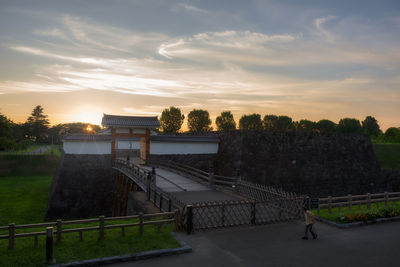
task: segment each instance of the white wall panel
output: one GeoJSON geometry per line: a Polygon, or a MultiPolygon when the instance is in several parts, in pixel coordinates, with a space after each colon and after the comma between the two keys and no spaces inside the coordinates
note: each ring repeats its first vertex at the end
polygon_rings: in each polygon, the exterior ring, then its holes
{"type": "Polygon", "coordinates": [[[193,142],[163,142],[151,141],[150,146],[150,154],[156,155],[171,154],[216,154],[218,151],[218,143],[193,142]]]}
{"type": "Polygon", "coordinates": [[[63,146],[64,152],[67,154],[99,154],[97,155],[104,154],[111,154],[111,142],[99,141],[91,141],[87,142],[83,141],[64,141],[63,146]]]}

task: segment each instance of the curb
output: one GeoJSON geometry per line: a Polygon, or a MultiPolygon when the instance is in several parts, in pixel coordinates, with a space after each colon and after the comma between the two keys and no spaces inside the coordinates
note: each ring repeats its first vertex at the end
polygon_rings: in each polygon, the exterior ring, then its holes
{"type": "Polygon", "coordinates": [[[181,246],[181,247],[169,249],[164,249],[148,251],[130,254],[115,256],[100,258],[67,263],[58,264],[49,266],[50,267],[59,267],[80,266],[96,266],[115,263],[131,261],[135,261],[166,256],[183,254],[184,253],[192,253],[192,248],[187,244],[183,241],[179,240],[175,233],[171,233],[171,234],[181,246]]]}
{"type": "Polygon", "coordinates": [[[337,228],[343,229],[347,229],[349,228],[362,226],[389,222],[400,221],[400,216],[393,217],[387,218],[378,218],[378,219],[361,222],[357,222],[341,224],[322,218],[315,216],[316,219],[321,222],[337,228]]]}

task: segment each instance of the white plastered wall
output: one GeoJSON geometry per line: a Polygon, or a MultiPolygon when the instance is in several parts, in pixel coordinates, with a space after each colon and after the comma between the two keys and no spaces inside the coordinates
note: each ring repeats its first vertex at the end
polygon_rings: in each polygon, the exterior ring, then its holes
{"type": "Polygon", "coordinates": [[[216,154],[218,151],[218,143],[193,142],[163,142],[151,141],[150,146],[150,154],[156,155],[173,154],[216,154]]]}
{"type": "Polygon", "coordinates": [[[98,155],[111,154],[111,142],[109,141],[64,141],[63,146],[64,152],[67,154],[94,154],[98,155]]]}

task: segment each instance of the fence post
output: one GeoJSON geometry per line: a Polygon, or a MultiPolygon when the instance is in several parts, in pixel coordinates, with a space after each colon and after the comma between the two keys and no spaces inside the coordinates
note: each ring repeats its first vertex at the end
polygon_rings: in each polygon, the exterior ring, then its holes
{"type": "Polygon", "coordinates": [[[348,208],[350,212],[352,209],[352,195],[350,194],[348,194],[348,208]]]}
{"type": "Polygon", "coordinates": [[[385,201],[384,203],[385,207],[386,208],[388,204],[388,192],[385,192],[384,200],[385,198],[384,202],[385,201]]]}
{"type": "Polygon", "coordinates": [[[152,176],[152,180],[155,186],[156,186],[156,172],[155,167],[152,167],[152,173],[151,171],[152,176]]]}
{"type": "Polygon", "coordinates": [[[241,180],[240,169],[238,168],[236,168],[236,175],[235,188],[235,192],[238,192],[239,190],[239,184],[241,180]]]}
{"type": "Polygon", "coordinates": [[[62,221],[63,220],[59,219],[57,221],[57,233],[56,242],[58,245],[61,241],[62,237],[62,221]]]}
{"type": "Polygon", "coordinates": [[[328,196],[328,213],[331,214],[332,212],[332,196],[328,196]]]}
{"type": "Polygon", "coordinates": [[[143,212],[140,212],[139,215],[139,235],[142,236],[143,234],[143,212]]]}
{"type": "Polygon", "coordinates": [[[371,201],[371,194],[369,193],[367,193],[367,209],[370,209],[371,201]]]}
{"type": "Polygon", "coordinates": [[[175,232],[179,230],[180,223],[179,220],[180,216],[179,215],[179,211],[180,213],[179,209],[175,209],[174,212],[174,230],[175,232]]]}
{"type": "Polygon", "coordinates": [[[47,262],[48,262],[52,261],[53,257],[53,227],[47,227],[46,230],[46,258],[47,262]]]}
{"type": "Polygon", "coordinates": [[[159,205],[160,212],[162,212],[162,202],[163,196],[161,192],[160,191],[159,205]]]}
{"type": "Polygon", "coordinates": [[[188,205],[187,208],[187,214],[186,231],[189,236],[192,232],[193,228],[193,207],[192,205],[188,205]]]}
{"type": "Polygon", "coordinates": [[[209,172],[209,185],[211,189],[214,189],[214,172],[213,167],[210,167],[209,172]]]}
{"type": "Polygon", "coordinates": [[[256,224],[256,202],[252,202],[251,207],[251,224],[256,224]]]}
{"type": "Polygon", "coordinates": [[[171,199],[168,199],[168,212],[171,212],[172,208],[172,203],[171,199]]]}
{"type": "Polygon", "coordinates": [[[15,224],[13,223],[12,222],[9,226],[9,249],[13,249],[14,247],[15,231],[15,224]]]}
{"type": "Polygon", "coordinates": [[[155,208],[157,205],[157,191],[155,187],[154,190],[154,196],[153,201],[155,208]]]}
{"type": "Polygon", "coordinates": [[[104,217],[103,215],[99,217],[99,238],[100,240],[104,238],[104,217]]]}

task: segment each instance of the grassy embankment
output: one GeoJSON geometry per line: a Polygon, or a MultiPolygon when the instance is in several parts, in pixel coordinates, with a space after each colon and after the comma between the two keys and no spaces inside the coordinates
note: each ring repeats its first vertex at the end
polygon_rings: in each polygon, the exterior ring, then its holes
{"type": "MultiPolygon", "coordinates": [[[[43,222],[45,215],[51,182],[56,169],[58,158],[55,152],[51,155],[0,155],[0,227],[10,223],[23,224],[43,222]]],[[[156,233],[155,226],[145,226],[143,237],[138,235],[138,228],[126,228],[126,236],[122,238],[120,229],[105,230],[105,240],[99,241],[97,231],[83,233],[83,242],[79,242],[78,233],[64,234],[62,243],[54,246],[54,257],[58,263],[139,252],[148,250],[178,247],[179,245],[171,236],[172,226],[163,227],[161,233],[156,233]]],[[[39,237],[39,244],[37,248],[33,248],[33,237],[16,238],[14,250],[8,250],[8,239],[0,240],[0,266],[45,266],[45,237],[39,237]]],[[[44,227],[29,229],[17,230],[16,233],[44,231],[44,227]]],[[[98,224],[84,224],[80,225],[69,225],[64,228],[75,228],[92,226],[98,224]]],[[[112,221],[105,224],[121,224],[129,221],[112,221]]],[[[1,231],[0,235],[7,234],[7,231],[1,231]]]]}
{"type": "Polygon", "coordinates": [[[400,169],[400,143],[373,143],[374,150],[378,159],[379,162],[382,168],[387,169],[400,169]]]}

